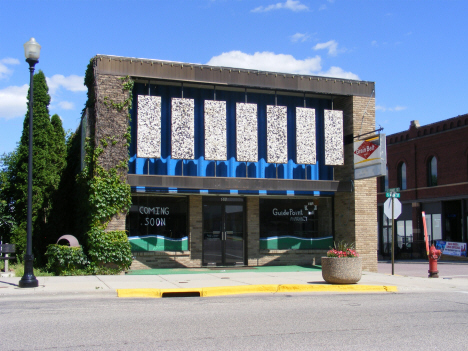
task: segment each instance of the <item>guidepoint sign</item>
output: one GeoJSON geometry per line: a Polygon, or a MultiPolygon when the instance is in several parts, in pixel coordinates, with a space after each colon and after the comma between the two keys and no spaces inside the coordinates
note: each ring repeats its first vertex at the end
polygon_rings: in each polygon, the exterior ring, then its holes
{"type": "MultiPolygon", "coordinates": [[[[399,217],[402,211],[402,208],[401,203],[397,198],[393,198],[393,203],[394,201],[393,208],[393,218],[395,219],[399,217]]],[[[384,212],[387,217],[391,219],[392,217],[392,198],[389,198],[385,201],[384,206],[384,212]]]]}

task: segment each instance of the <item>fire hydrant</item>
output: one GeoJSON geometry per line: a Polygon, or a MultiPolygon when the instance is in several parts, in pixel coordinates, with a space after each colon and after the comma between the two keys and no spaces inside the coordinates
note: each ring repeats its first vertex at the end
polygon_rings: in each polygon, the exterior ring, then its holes
{"type": "Polygon", "coordinates": [[[433,243],[429,251],[429,268],[428,273],[429,273],[428,277],[431,278],[437,278],[439,277],[438,273],[437,261],[440,257],[442,253],[441,250],[436,249],[433,243]]]}

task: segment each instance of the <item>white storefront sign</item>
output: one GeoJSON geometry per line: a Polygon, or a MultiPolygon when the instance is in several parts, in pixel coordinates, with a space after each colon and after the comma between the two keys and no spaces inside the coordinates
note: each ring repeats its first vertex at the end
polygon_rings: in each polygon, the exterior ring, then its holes
{"type": "Polygon", "coordinates": [[[373,137],[365,140],[361,140],[354,142],[354,159],[355,179],[362,179],[381,176],[385,176],[386,172],[386,138],[385,134],[380,134],[379,136],[373,137]]]}

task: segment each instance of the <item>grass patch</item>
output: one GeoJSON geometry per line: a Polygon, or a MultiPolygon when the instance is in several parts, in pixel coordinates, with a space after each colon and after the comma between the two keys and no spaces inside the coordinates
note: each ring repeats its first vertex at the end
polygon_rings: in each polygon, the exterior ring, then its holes
{"type": "MultiPolygon", "coordinates": [[[[24,263],[22,262],[16,262],[18,263],[11,264],[9,265],[9,269],[10,271],[14,271],[16,277],[22,277],[24,274],[24,263]]],[[[33,268],[33,273],[36,277],[41,276],[54,276],[54,274],[49,272],[46,270],[38,268],[33,268]]]]}

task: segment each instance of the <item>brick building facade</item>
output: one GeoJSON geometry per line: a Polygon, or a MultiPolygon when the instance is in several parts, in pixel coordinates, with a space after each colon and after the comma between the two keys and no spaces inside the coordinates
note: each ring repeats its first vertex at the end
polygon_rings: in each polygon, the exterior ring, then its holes
{"type": "Polygon", "coordinates": [[[398,247],[395,252],[402,258],[421,257],[425,251],[424,236],[421,212],[425,211],[428,231],[431,240],[442,240],[467,243],[468,189],[468,116],[467,114],[420,127],[418,121],[412,121],[408,130],[387,136],[387,156],[388,178],[381,177],[378,182],[379,253],[384,256],[390,255],[391,233],[391,226],[383,212],[383,204],[386,200],[385,189],[399,187],[401,191],[402,214],[396,221],[396,238],[395,243],[398,247]]]}
{"type": "Polygon", "coordinates": [[[353,180],[353,136],[375,130],[374,82],[370,82],[153,60],[99,55],[93,59],[95,110],[87,112],[88,129],[93,131],[96,143],[103,138],[114,138],[131,128],[131,144],[116,143],[100,156],[99,162],[106,167],[114,167],[129,153],[128,173],[123,175],[132,189],[132,205],[129,213],[115,216],[108,228],[127,231],[134,256],[133,269],[153,267],[199,267],[203,266],[309,264],[318,262],[335,239],[354,242],[363,259],[363,270],[377,271],[377,241],[376,188],[375,179],[353,180]],[[122,87],[122,78],[128,76],[135,82],[130,113],[109,108],[109,99],[116,105],[131,96],[122,87]]]}

